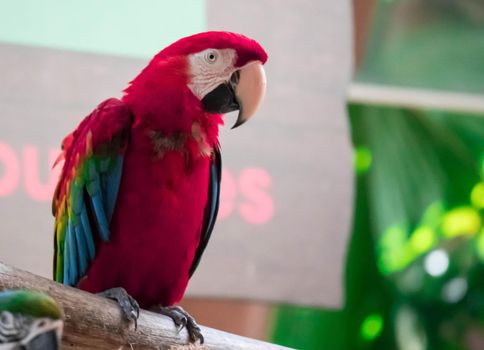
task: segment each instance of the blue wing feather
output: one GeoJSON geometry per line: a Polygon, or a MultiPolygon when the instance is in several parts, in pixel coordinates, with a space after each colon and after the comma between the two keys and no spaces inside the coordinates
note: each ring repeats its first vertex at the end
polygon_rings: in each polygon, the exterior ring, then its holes
{"type": "Polygon", "coordinates": [[[219,204],[221,177],[221,156],[220,151],[217,147],[214,151],[214,158],[210,166],[209,192],[208,194],[207,203],[204,214],[204,221],[202,229],[200,241],[196,251],[195,256],[189,271],[189,276],[191,277],[200,262],[201,257],[207,245],[214,227],[218,211],[219,204]]]}
{"type": "Polygon", "coordinates": [[[219,187],[218,189],[220,179],[219,179],[217,174],[218,170],[217,168],[217,164],[214,162],[211,166],[210,170],[211,190],[209,194],[211,197],[209,204],[210,204],[210,211],[209,216],[208,227],[213,227],[214,225],[217,213],[218,198],[219,192],[219,187]]]}
{"type": "Polygon", "coordinates": [[[95,245],[92,232],[87,213],[85,205],[82,208],[81,212],[80,217],[81,224],[83,228],[84,239],[86,243],[87,247],[87,253],[88,261],[90,261],[94,259],[95,255],[95,245]]]}
{"type": "Polygon", "coordinates": [[[110,175],[105,177],[110,179],[107,182],[107,186],[105,190],[106,192],[106,197],[107,209],[106,209],[108,220],[110,221],[112,217],[114,210],[117,198],[118,191],[121,180],[122,175],[123,163],[124,158],[122,156],[118,156],[115,160],[115,163],[110,175]]]}
{"type": "Polygon", "coordinates": [[[86,242],[84,238],[85,234],[82,224],[78,224],[75,228],[75,243],[77,248],[78,262],[78,270],[80,275],[84,275],[87,269],[88,255],[87,246],[86,242]]]}
{"type": "Polygon", "coordinates": [[[109,239],[109,226],[108,221],[105,214],[104,205],[102,201],[102,197],[101,193],[99,193],[91,197],[91,201],[96,219],[97,225],[98,230],[102,240],[107,242],[109,239]]]}
{"type": "MultiPolygon", "coordinates": [[[[71,285],[70,280],[70,266],[69,259],[67,256],[64,260],[63,273],[63,282],[66,284],[71,285]]],[[[67,230],[66,237],[64,243],[64,255],[70,255],[70,250],[71,250],[68,238],[69,234],[67,230]]]]}
{"type": "Polygon", "coordinates": [[[69,265],[69,271],[68,278],[70,282],[69,284],[73,284],[77,279],[79,275],[78,268],[77,248],[76,250],[74,240],[75,240],[73,227],[71,221],[69,221],[67,229],[67,244],[69,255],[67,260],[69,265]]]}

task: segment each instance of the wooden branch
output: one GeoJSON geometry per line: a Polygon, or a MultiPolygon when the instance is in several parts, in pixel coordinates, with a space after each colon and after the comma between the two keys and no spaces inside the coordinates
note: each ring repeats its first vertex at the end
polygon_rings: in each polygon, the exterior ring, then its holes
{"type": "Polygon", "coordinates": [[[68,287],[30,273],[11,267],[0,262],[0,290],[15,289],[30,289],[44,292],[54,298],[62,307],[65,313],[63,343],[63,349],[83,349],[100,350],[123,349],[129,350],[162,349],[288,349],[283,347],[231,334],[205,327],[201,327],[206,342],[203,347],[186,346],[188,337],[185,329],[178,334],[171,319],[142,309],[138,322],[138,329],[134,331],[134,326],[126,321],[116,303],[112,301],[74,288],[68,287]]]}

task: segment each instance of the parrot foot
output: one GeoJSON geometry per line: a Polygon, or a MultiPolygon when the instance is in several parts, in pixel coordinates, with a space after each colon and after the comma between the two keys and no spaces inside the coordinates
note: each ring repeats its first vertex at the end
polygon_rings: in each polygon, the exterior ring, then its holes
{"type": "Polygon", "coordinates": [[[189,337],[191,343],[194,343],[198,340],[202,345],[204,342],[204,338],[202,334],[200,328],[193,317],[186,312],[182,307],[178,306],[164,307],[158,306],[152,310],[163,315],[170,317],[174,322],[177,328],[178,334],[182,329],[186,327],[189,337]]]}
{"type": "Polygon", "coordinates": [[[139,317],[140,308],[138,302],[132,297],[127,293],[125,289],[121,287],[109,289],[97,294],[106,298],[111,299],[117,302],[121,308],[124,314],[129,321],[133,321],[135,326],[135,330],[137,330],[137,321],[139,317]]]}

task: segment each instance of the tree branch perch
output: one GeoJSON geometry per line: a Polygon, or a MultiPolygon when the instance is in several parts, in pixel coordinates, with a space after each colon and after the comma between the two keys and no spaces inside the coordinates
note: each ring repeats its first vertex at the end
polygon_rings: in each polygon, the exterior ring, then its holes
{"type": "MultiPolygon", "coordinates": [[[[187,343],[188,336],[185,329],[178,334],[171,319],[142,309],[138,322],[138,329],[134,331],[134,326],[125,320],[118,305],[112,301],[74,288],[68,287],[52,281],[7,265],[0,262],[0,290],[13,289],[30,289],[43,292],[54,298],[62,307],[65,313],[63,343],[63,349],[79,350],[83,349],[100,350],[122,349],[133,350],[183,348],[187,343]]],[[[205,327],[201,327],[205,340],[204,349],[249,349],[253,350],[262,349],[288,349],[283,347],[231,334],[205,327]]]]}

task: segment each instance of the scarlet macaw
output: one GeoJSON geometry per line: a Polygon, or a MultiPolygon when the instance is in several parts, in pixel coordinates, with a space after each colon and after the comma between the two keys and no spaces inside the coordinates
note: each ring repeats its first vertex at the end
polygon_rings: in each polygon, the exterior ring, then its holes
{"type": "Polygon", "coordinates": [[[122,99],[111,98],[103,102],[64,139],[62,156],[65,160],[53,201],[53,212],[55,216],[54,275],[56,281],[117,300],[128,318],[136,321],[140,307],[147,308],[158,306],[158,311],[171,317],[180,328],[186,326],[192,341],[203,338],[194,320],[181,308],[174,306],[183,296],[189,279],[197,267],[211,234],[218,210],[221,168],[218,128],[223,123],[222,114],[239,109],[235,128],[248,120],[259,107],[265,91],[265,75],[262,65],[267,61],[267,54],[257,42],[242,35],[228,32],[205,32],[181,39],[159,52],[124,91],[122,99]]]}

